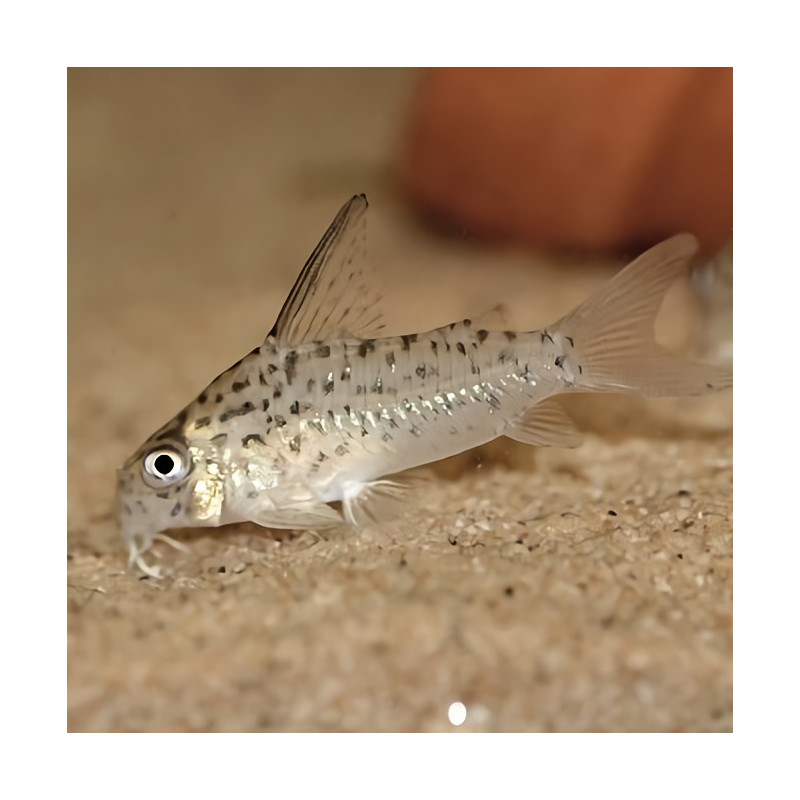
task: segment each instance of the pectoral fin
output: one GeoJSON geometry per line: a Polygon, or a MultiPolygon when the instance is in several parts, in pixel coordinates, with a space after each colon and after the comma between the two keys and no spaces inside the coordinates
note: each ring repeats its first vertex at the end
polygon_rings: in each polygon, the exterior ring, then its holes
{"type": "Polygon", "coordinates": [[[298,530],[309,529],[320,529],[332,527],[342,524],[342,517],[336,510],[324,503],[306,501],[276,508],[266,504],[259,505],[254,502],[242,510],[242,514],[245,519],[267,528],[298,530]]]}
{"type": "MultiPolygon", "coordinates": [[[[404,482],[384,479],[366,482],[356,481],[348,481],[343,487],[343,509],[345,518],[353,527],[362,528],[374,523],[403,516],[408,511],[412,488],[405,480],[412,480],[409,476],[404,476],[404,482]]],[[[415,476],[413,481],[418,483],[421,479],[415,476]]]]}

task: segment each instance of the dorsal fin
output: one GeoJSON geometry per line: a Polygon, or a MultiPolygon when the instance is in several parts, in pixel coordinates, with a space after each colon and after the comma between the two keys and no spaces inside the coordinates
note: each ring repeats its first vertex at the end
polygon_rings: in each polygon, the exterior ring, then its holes
{"type": "Polygon", "coordinates": [[[496,331],[513,330],[515,327],[510,310],[505,303],[499,303],[491,308],[483,310],[481,314],[475,314],[471,315],[472,327],[475,329],[485,329],[491,331],[496,331]]]}
{"type": "Polygon", "coordinates": [[[318,341],[347,334],[364,338],[375,338],[383,328],[380,297],[367,267],[366,256],[366,212],[368,205],[365,194],[355,196],[342,207],[309,258],[285,302],[270,335],[283,345],[296,346],[305,342],[318,341]]]}

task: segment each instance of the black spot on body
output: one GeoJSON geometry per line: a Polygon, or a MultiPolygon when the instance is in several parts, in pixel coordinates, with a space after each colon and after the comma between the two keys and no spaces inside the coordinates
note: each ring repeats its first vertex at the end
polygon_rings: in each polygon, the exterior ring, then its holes
{"type": "Polygon", "coordinates": [[[284,369],[285,371],[287,384],[291,386],[294,375],[298,358],[298,354],[295,350],[291,350],[286,356],[284,360],[284,369]]]}
{"type": "Polygon", "coordinates": [[[472,320],[466,317],[463,321],[463,325],[468,328],[472,325],[472,320]]]}
{"type": "Polygon", "coordinates": [[[408,335],[401,335],[402,345],[402,350],[407,351],[410,349],[411,337],[408,335]]]}
{"type": "Polygon", "coordinates": [[[298,415],[299,413],[299,402],[296,400],[291,404],[290,409],[290,413],[293,414],[298,415]]]}
{"type": "Polygon", "coordinates": [[[299,452],[301,444],[301,437],[299,433],[291,440],[289,444],[290,448],[293,452],[299,452]]]}
{"type": "Polygon", "coordinates": [[[358,355],[362,358],[367,356],[371,352],[375,350],[374,341],[372,340],[365,340],[360,343],[358,350],[358,355]]]}
{"type": "Polygon", "coordinates": [[[282,427],[286,425],[286,421],[284,417],[281,415],[276,414],[274,417],[275,422],[278,427],[282,427]]]}
{"type": "Polygon", "coordinates": [[[395,356],[393,351],[386,354],[386,363],[390,368],[394,367],[395,363],[395,356]]]}
{"type": "Polygon", "coordinates": [[[270,407],[270,403],[269,399],[265,398],[262,401],[262,411],[266,412],[269,408],[270,407]]]}
{"type": "Polygon", "coordinates": [[[199,429],[208,426],[210,423],[210,419],[209,415],[204,417],[198,418],[195,422],[195,429],[199,429]]]}
{"type": "Polygon", "coordinates": [[[328,457],[324,452],[320,451],[317,458],[317,461],[321,463],[328,459],[328,457]]]}
{"type": "Polygon", "coordinates": [[[424,379],[426,375],[426,365],[424,364],[420,364],[416,369],[416,373],[419,378],[424,379]]]}
{"type": "Polygon", "coordinates": [[[268,384],[267,380],[263,372],[264,371],[259,370],[259,381],[260,385],[265,386],[269,385],[268,384]]]}
{"type": "Polygon", "coordinates": [[[282,386],[280,385],[274,389],[273,394],[273,399],[281,398],[282,394],[282,386]]]}
{"type": "Polygon", "coordinates": [[[307,391],[310,395],[313,391],[315,386],[315,380],[314,378],[310,378],[307,383],[307,391]]]}
{"type": "Polygon", "coordinates": [[[247,447],[251,441],[255,441],[261,444],[265,444],[264,440],[263,440],[259,434],[249,434],[242,439],[242,446],[247,447]]]}
{"type": "Polygon", "coordinates": [[[550,343],[554,343],[554,341],[551,335],[545,330],[543,330],[540,335],[541,337],[541,342],[544,343],[545,341],[549,341],[550,343]]]}
{"type": "Polygon", "coordinates": [[[349,417],[351,413],[351,408],[349,404],[347,404],[343,406],[345,412],[349,417]]]}
{"type": "Polygon", "coordinates": [[[274,372],[278,371],[279,367],[276,365],[272,364],[268,364],[267,368],[269,373],[269,374],[273,374],[274,372]]]}
{"type": "Polygon", "coordinates": [[[562,368],[564,363],[565,357],[564,355],[559,355],[561,356],[556,357],[554,362],[557,367],[562,368]]]}
{"type": "Polygon", "coordinates": [[[330,372],[323,386],[323,390],[325,395],[330,394],[334,389],[334,382],[332,374],[330,372]]]}
{"type": "Polygon", "coordinates": [[[223,423],[234,417],[242,416],[252,412],[255,408],[253,404],[248,401],[238,408],[233,409],[229,409],[219,416],[219,420],[223,423]]]}
{"type": "Polygon", "coordinates": [[[201,393],[198,397],[197,399],[199,404],[205,404],[208,398],[206,394],[205,393],[201,393]]]}
{"type": "Polygon", "coordinates": [[[177,516],[180,513],[182,506],[180,502],[177,502],[170,512],[170,516],[173,517],[177,516]]]}
{"type": "Polygon", "coordinates": [[[488,336],[488,331],[484,329],[481,329],[477,331],[477,336],[479,343],[483,343],[488,336]]]}
{"type": "Polygon", "coordinates": [[[215,403],[219,404],[223,402],[224,398],[222,394],[221,393],[217,393],[215,397],[215,403]]]}
{"type": "Polygon", "coordinates": [[[462,342],[458,342],[456,346],[458,351],[463,355],[467,354],[466,353],[466,350],[464,345],[462,342]]]}
{"type": "Polygon", "coordinates": [[[344,444],[339,444],[335,450],[335,454],[339,456],[345,456],[348,452],[348,447],[344,444]]]}
{"type": "Polygon", "coordinates": [[[244,382],[234,382],[232,385],[232,390],[234,393],[238,393],[251,385],[248,377],[244,382]]]}
{"type": "Polygon", "coordinates": [[[323,344],[319,344],[314,352],[314,355],[319,358],[326,358],[330,356],[330,346],[323,344]]]}
{"type": "Polygon", "coordinates": [[[169,499],[169,492],[158,492],[156,495],[157,498],[162,499],[169,499]]]}
{"type": "Polygon", "coordinates": [[[572,337],[568,336],[566,336],[565,339],[569,342],[570,346],[574,348],[574,341],[572,337]]]}
{"type": "Polygon", "coordinates": [[[226,433],[222,433],[212,437],[211,441],[215,446],[219,446],[223,445],[226,441],[228,437],[226,433]]]}
{"type": "Polygon", "coordinates": [[[515,332],[511,331],[504,331],[505,336],[509,342],[513,341],[517,338],[517,334],[515,332]]]}

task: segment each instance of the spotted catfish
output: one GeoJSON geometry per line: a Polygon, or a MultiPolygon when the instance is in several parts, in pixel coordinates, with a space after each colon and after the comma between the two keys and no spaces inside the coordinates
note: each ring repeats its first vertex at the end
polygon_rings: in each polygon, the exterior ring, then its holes
{"type": "Polygon", "coordinates": [[[577,446],[581,437],[555,399],[560,394],[578,392],[616,392],[649,395],[694,395],[732,385],[729,371],[677,359],[654,343],[653,322],[665,292],[686,269],[697,248],[694,237],[682,233],[652,248],[566,317],[540,331],[499,330],[465,319],[428,332],[383,338],[379,298],[365,266],[366,198],[360,194],[344,205],[308,260],[265,341],[213,381],[199,396],[137,449],[118,474],[118,496],[122,527],[134,561],[147,570],[141,556],[159,532],[175,527],[216,526],[247,520],[269,528],[318,529],[347,523],[357,527],[386,513],[386,501],[402,501],[403,485],[384,477],[460,452],[503,435],[532,445],[577,446]]]}

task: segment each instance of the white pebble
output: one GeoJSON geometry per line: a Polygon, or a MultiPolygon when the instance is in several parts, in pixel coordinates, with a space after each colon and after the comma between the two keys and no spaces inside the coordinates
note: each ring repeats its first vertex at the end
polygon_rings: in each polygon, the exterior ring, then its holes
{"type": "Polygon", "coordinates": [[[457,727],[462,725],[466,721],[467,711],[466,706],[460,702],[454,702],[449,706],[448,713],[448,718],[452,725],[457,727]]]}

